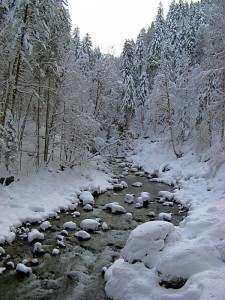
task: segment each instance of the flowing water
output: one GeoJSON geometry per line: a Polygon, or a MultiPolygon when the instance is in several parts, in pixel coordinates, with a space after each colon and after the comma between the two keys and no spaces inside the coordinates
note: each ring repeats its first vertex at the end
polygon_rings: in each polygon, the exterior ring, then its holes
{"type": "MultiPolygon", "coordinates": [[[[81,213],[79,217],[73,218],[70,212],[60,212],[60,220],[53,219],[49,220],[53,227],[45,232],[45,238],[42,244],[45,251],[44,255],[37,256],[32,253],[33,245],[30,245],[27,240],[17,237],[13,245],[2,245],[9,257],[7,261],[12,261],[15,265],[26,258],[28,262],[27,266],[30,266],[30,261],[35,257],[39,262],[39,266],[32,266],[33,274],[28,277],[23,278],[17,274],[15,270],[7,270],[0,275],[0,300],[29,300],[33,299],[44,300],[59,300],[63,299],[68,300],[88,300],[107,299],[104,290],[104,280],[101,273],[103,267],[109,267],[119,256],[120,249],[123,248],[132,229],[142,223],[151,220],[147,213],[151,211],[155,212],[157,218],[158,212],[171,212],[173,215],[172,222],[177,226],[184,216],[184,212],[179,212],[179,207],[175,204],[171,207],[166,207],[157,201],[158,192],[163,190],[172,191],[172,187],[159,183],[152,183],[145,177],[138,177],[133,174],[130,174],[122,179],[128,184],[128,188],[117,192],[111,190],[95,198],[96,203],[92,212],[84,212],[81,206],[76,209],[81,213]],[[61,233],[63,223],[70,221],[74,221],[79,226],[80,222],[87,218],[99,218],[108,225],[109,229],[105,231],[99,230],[91,234],[91,239],[86,241],[81,241],[74,237],[74,231],[68,231],[69,235],[64,240],[66,247],[60,249],[60,254],[56,256],[51,255],[52,249],[56,248],[57,235],[61,233]],[[124,203],[124,195],[131,192],[137,196],[143,191],[151,193],[151,200],[147,208],[136,209],[133,204],[128,204],[124,203]],[[107,210],[103,210],[104,205],[111,202],[118,202],[129,212],[133,213],[133,220],[129,221],[126,219],[124,214],[113,214],[107,210]],[[136,181],[141,182],[143,187],[133,187],[132,185],[136,181]]],[[[33,224],[25,227],[30,229],[35,228],[39,229],[39,224],[33,224]]],[[[3,264],[3,259],[0,263],[0,268],[3,264]]]]}

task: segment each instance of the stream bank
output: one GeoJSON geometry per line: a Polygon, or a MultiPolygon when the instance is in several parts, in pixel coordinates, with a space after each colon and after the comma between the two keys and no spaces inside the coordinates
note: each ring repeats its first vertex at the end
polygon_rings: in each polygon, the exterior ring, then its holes
{"type": "MultiPolygon", "coordinates": [[[[42,243],[44,251],[44,255],[38,256],[33,253],[33,246],[25,239],[21,239],[18,234],[13,245],[4,245],[5,253],[10,256],[7,260],[2,260],[1,264],[4,265],[7,261],[13,262],[15,266],[24,259],[28,260],[26,266],[30,266],[33,258],[37,258],[40,263],[36,266],[32,266],[33,274],[28,277],[22,278],[16,273],[15,269],[5,271],[0,276],[0,292],[2,300],[52,299],[107,299],[104,290],[104,281],[101,274],[102,268],[111,265],[113,261],[119,258],[119,250],[123,248],[130,233],[136,226],[150,220],[148,212],[154,212],[157,220],[158,212],[172,213],[172,220],[173,224],[178,225],[187,211],[181,210],[175,202],[173,206],[164,206],[159,201],[158,192],[162,190],[172,192],[172,188],[164,184],[149,182],[145,175],[141,177],[129,172],[122,180],[126,181],[129,187],[120,191],[110,190],[103,194],[95,198],[95,203],[93,211],[87,212],[83,211],[83,207],[79,205],[76,210],[80,212],[80,216],[75,218],[71,215],[74,212],[66,211],[59,212],[60,219],[53,218],[49,220],[52,226],[51,228],[44,232],[45,238],[42,243]],[[62,231],[64,223],[72,220],[79,227],[81,221],[88,218],[95,219],[100,218],[102,222],[106,222],[108,226],[108,231],[98,230],[91,234],[91,239],[86,241],[79,241],[73,234],[78,230],[72,231],[68,231],[68,236],[64,237],[65,247],[59,248],[60,254],[52,257],[51,252],[56,246],[57,237],[62,231]],[[137,196],[143,191],[151,194],[151,200],[147,206],[139,209],[135,208],[133,204],[124,203],[124,198],[127,193],[137,196]],[[133,215],[133,220],[127,220],[124,214],[114,214],[102,208],[109,202],[117,202],[133,215]],[[135,187],[131,185],[136,181],[141,182],[143,187],[135,187]]],[[[24,224],[22,231],[34,228],[39,229],[40,224],[24,224]]],[[[113,168],[118,173],[116,177],[121,178],[122,168],[117,166],[118,160],[113,168]]]]}

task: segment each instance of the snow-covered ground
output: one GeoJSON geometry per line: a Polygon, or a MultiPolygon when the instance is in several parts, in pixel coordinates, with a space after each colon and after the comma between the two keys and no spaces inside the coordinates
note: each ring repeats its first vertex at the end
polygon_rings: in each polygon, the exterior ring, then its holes
{"type": "MultiPolygon", "coordinates": [[[[179,227],[173,226],[170,222],[160,221],[152,221],[138,226],[131,234],[125,246],[121,251],[121,256],[105,273],[106,285],[105,289],[108,296],[115,300],[165,300],[169,299],[192,300],[225,300],[225,217],[225,164],[221,165],[217,172],[211,167],[211,160],[198,158],[189,150],[182,158],[176,159],[170,150],[158,143],[151,143],[146,139],[137,143],[134,154],[129,157],[134,163],[142,165],[146,171],[158,173],[158,180],[175,185],[174,193],[169,200],[176,200],[189,208],[188,216],[181,222],[179,227]],[[182,284],[186,281],[185,285],[178,289],[166,288],[165,285],[182,284]]],[[[76,205],[77,197],[84,191],[103,191],[113,186],[109,182],[110,175],[96,169],[105,167],[98,161],[93,161],[86,170],[77,170],[65,169],[63,172],[54,167],[21,177],[9,186],[0,186],[0,243],[12,242],[15,234],[9,229],[20,225],[25,221],[45,220],[48,216],[55,215],[59,209],[68,209],[72,205],[76,205]]],[[[89,193],[85,193],[85,201],[90,195],[89,193]]]]}
{"type": "Polygon", "coordinates": [[[129,157],[132,161],[143,166],[146,171],[153,172],[157,170],[160,180],[175,185],[174,198],[189,208],[188,216],[181,222],[179,227],[171,226],[173,224],[163,221],[153,221],[141,225],[132,232],[125,246],[121,251],[121,258],[114,263],[107,271],[105,275],[106,283],[106,292],[109,297],[115,300],[127,299],[132,300],[165,300],[169,299],[192,300],[206,300],[210,299],[225,300],[225,188],[225,164],[221,165],[216,172],[212,165],[212,160],[196,157],[190,149],[182,158],[177,159],[170,150],[165,147],[160,147],[160,143],[149,143],[149,140],[138,141],[134,154],[129,157]],[[182,281],[187,283],[182,287],[177,289],[167,287],[178,283],[182,285],[182,281]]]}
{"type": "Polygon", "coordinates": [[[33,222],[39,220],[45,220],[47,217],[55,215],[60,209],[68,210],[72,203],[76,202],[78,196],[82,190],[96,190],[99,192],[104,191],[111,186],[108,181],[110,177],[104,169],[108,168],[97,159],[91,162],[87,169],[81,170],[80,168],[74,169],[67,168],[63,171],[59,171],[59,168],[55,166],[50,167],[45,170],[41,170],[37,173],[35,172],[21,176],[8,186],[4,186],[0,185],[0,244],[6,241],[11,243],[15,237],[15,233],[11,231],[11,228],[19,226],[26,221],[33,222]]]}

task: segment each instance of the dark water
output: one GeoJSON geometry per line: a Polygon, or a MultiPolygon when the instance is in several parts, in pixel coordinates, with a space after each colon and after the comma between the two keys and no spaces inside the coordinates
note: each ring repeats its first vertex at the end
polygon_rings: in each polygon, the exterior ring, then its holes
{"type": "MultiPolygon", "coordinates": [[[[70,212],[60,212],[60,220],[53,219],[49,220],[53,228],[44,233],[46,237],[42,243],[45,254],[37,257],[32,253],[33,247],[28,241],[17,236],[16,240],[12,246],[8,245],[2,246],[10,257],[7,261],[12,261],[15,265],[25,259],[29,260],[27,266],[31,266],[29,262],[35,257],[39,260],[39,266],[32,266],[33,275],[23,278],[18,275],[15,270],[6,270],[0,277],[0,300],[21,300],[40,299],[45,300],[49,299],[53,300],[70,299],[84,300],[107,299],[104,290],[104,281],[101,274],[102,267],[109,267],[119,256],[120,249],[123,248],[130,233],[137,225],[150,220],[150,217],[146,214],[151,211],[155,212],[157,218],[158,212],[173,212],[172,222],[176,225],[182,220],[184,213],[180,213],[177,205],[175,204],[171,207],[165,207],[160,203],[155,200],[159,191],[165,190],[172,191],[171,187],[164,184],[156,183],[150,183],[148,179],[144,177],[138,177],[132,174],[120,179],[127,182],[129,187],[119,192],[109,191],[95,199],[96,203],[93,212],[84,212],[81,206],[76,209],[81,213],[80,217],[73,218],[70,212]],[[101,218],[102,221],[107,223],[109,230],[105,231],[100,230],[91,234],[91,239],[87,241],[79,241],[74,235],[74,231],[68,231],[69,235],[64,240],[66,247],[60,249],[60,254],[54,257],[50,254],[52,249],[56,248],[56,238],[63,228],[62,224],[68,221],[74,221],[79,226],[80,222],[87,218],[101,218]],[[124,195],[131,192],[137,196],[143,191],[151,193],[151,200],[147,208],[136,209],[133,204],[128,204],[124,203],[124,195]],[[128,221],[123,214],[115,215],[108,211],[102,209],[104,205],[111,202],[119,202],[127,211],[133,213],[133,221],[128,221]],[[137,181],[142,182],[143,187],[132,187],[131,184],[137,181]]],[[[23,226],[30,229],[33,228],[39,228],[39,224],[33,224],[30,226],[23,226]]],[[[3,266],[3,261],[0,261],[0,267],[3,266]]]]}

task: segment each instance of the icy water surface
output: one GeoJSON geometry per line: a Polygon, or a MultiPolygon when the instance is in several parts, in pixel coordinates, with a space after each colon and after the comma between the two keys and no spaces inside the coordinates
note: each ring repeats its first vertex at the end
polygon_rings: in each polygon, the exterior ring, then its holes
{"type": "MultiPolygon", "coordinates": [[[[124,246],[131,230],[142,223],[150,220],[147,212],[154,211],[156,215],[156,219],[159,212],[173,212],[172,222],[177,226],[182,219],[185,213],[180,213],[177,205],[175,204],[171,207],[166,207],[157,201],[158,192],[163,190],[172,191],[171,187],[164,184],[156,183],[150,183],[148,179],[144,177],[138,177],[133,174],[130,174],[121,180],[128,182],[128,188],[118,192],[110,191],[94,199],[96,203],[93,212],[84,212],[81,206],[76,209],[81,213],[80,217],[73,218],[70,212],[60,212],[60,220],[52,219],[50,221],[52,228],[44,232],[45,238],[42,244],[45,251],[44,255],[37,256],[32,253],[33,245],[30,245],[27,240],[17,237],[12,246],[8,245],[2,245],[6,252],[11,257],[6,261],[12,261],[15,265],[26,258],[28,262],[27,266],[31,266],[29,262],[36,257],[39,261],[39,266],[32,266],[33,274],[28,277],[22,278],[17,274],[15,270],[8,270],[0,275],[0,300],[29,300],[33,299],[46,300],[59,300],[63,299],[68,300],[94,300],[107,299],[104,290],[104,280],[102,277],[101,271],[104,266],[109,267],[113,261],[119,258],[119,252],[124,246]],[[105,231],[100,230],[91,234],[91,239],[87,241],[80,241],[73,235],[78,230],[72,231],[68,230],[69,236],[64,238],[66,248],[59,248],[60,252],[59,256],[51,256],[52,249],[56,248],[56,238],[61,232],[63,223],[69,221],[73,221],[79,226],[81,221],[87,218],[101,218],[102,221],[107,223],[109,230],[105,231]],[[124,195],[131,192],[137,196],[143,191],[151,193],[151,200],[147,208],[136,209],[133,204],[124,204],[124,195]],[[108,211],[102,209],[104,205],[111,202],[119,202],[127,211],[133,213],[133,221],[126,220],[123,214],[115,215],[108,211]],[[142,182],[143,187],[132,187],[132,183],[137,181],[142,182]]],[[[30,229],[35,228],[39,229],[39,224],[33,224],[25,227],[30,229]]],[[[4,262],[0,261],[0,268],[4,262]]]]}

